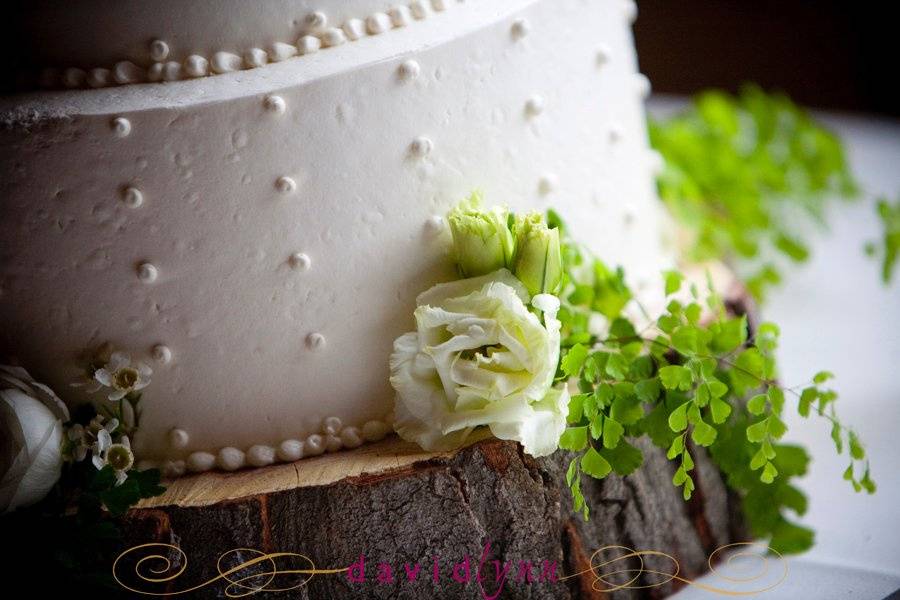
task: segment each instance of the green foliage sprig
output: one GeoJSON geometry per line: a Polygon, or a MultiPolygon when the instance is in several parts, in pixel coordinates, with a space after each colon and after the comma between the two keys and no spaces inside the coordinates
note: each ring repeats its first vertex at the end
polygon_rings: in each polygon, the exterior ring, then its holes
{"type": "Polygon", "coordinates": [[[808,501],[792,481],[806,472],[809,458],[804,448],[782,442],[787,429],[783,420],[788,398],[803,418],[814,414],[829,422],[838,454],[848,448],[849,464],[844,476],[857,491],[874,492],[875,486],[857,434],[841,423],[834,408],[837,394],[826,386],[832,375],[824,371],[816,374],[807,386],[787,388],[778,383],[775,356],[779,333],[776,325],[764,322],[752,336],[745,316],[729,315],[709,280],[704,300],[696,286],[691,284],[687,303],[674,298],[686,286],[684,276],[674,270],[664,274],[667,309],[640,331],[622,310],[633,300],[621,269],[613,271],[569,240],[559,216],[550,212],[547,221],[563,232],[564,286],[561,295],[562,351],[557,381],[577,380],[579,394],[573,395],[569,408],[568,425],[559,446],[579,454],[570,462],[566,478],[577,510],[589,515],[581,490],[582,474],[601,479],[612,473],[627,476],[641,466],[644,455],[632,440],[646,436],[677,465],[673,480],[687,501],[696,487],[692,475],[696,448],[705,447],[726,478],[726,483],[740,494],[753,535],[772,539],[769,546],[781,553],[801,552],[811,546],[814,532],[792,521],[789,513],[804,515],[808,501]],[[605,317],[609,330],[599,336],[590,325],[597,315],[605,317]]]}
{"type": "Polygon", "coordinates": [[[890,284],[900,256],[900,197],[892,204],[885,198],[879,198],[875,207],[883,228],[882,238],[877,242],[869,242],[865,248],[867,254],[881,259],[881,277],[884,284],[890,284]]]}
{"type": "Polygon", "coordinates": [[[767,287],[780,282],[781,274],[775,262],[764,257],[777,253],[797,262],[804,262],[810,253],[806,242],[791,229],[784,217],[793,209],[799,209],[817,221],[823,221],[826,202],[833,197],[853,198],[858,192],[840,140],[783,95],[766,93],[757,87],[748,86],[736,97],[717,91],[706,92],[697,96],[688,110],[665,120],[649,120],[651,145],[663,156],[665,166],[657,181],[661,198],[691,235],[690,258],[701,261],[711,259],[743,262],[751,265],[752,274],[744,279],[756,299],[763,299],[767,287]]]}

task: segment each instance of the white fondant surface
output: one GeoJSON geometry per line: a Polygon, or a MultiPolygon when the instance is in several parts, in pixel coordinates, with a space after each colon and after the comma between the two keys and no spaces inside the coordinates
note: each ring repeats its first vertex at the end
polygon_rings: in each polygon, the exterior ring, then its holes
{"type": "MultiPolygon", "coordinates": [[[[267,462],[285,440],[304,441],[304,456],[382,436],[392,404],[387,365],[393,339],[411,328],[415,296],[432,285],[455,277],[442,215],[476,187],[489,203],[506,203],[515,211],[555,207],[567,218],[573,233],[611,264],[623,264],[637,289],[655,286],[669,259],[661,244],[662,210],[655,196],[627,3],[620,0],[491,0],[450,6],[438,17],[258,69],[170,83],[24,95],[0,100],[0,354],[13,355],[66,398],[84,400],[69,384],[82,374],[84,352],[106,342],[153,366],[152,382],[143,391],[141,428],[134,442],[138,457],[164,462],[169,473],[267,462]],[[322,424],[335,416],[346,429],[330,434],[322,424]],[[123,138],[110,123],[127,118],[131,130],[123,138]],[[414,77],[397,77],[410,60],[419,66],[414,77]],[[172,429],[184,430],[182,447],[169,443],[172,429]],[[152,264],[154,278],[140,276],[152,264]]],[[[389,9],[375,0],[302,2],[272,2],[261,14],[288,4],[321,10],[336,27],[348,15],[389,9]]],[[[247,11],[222,7],[205,15],[258,27],[247,11]]],[[[200,52],[167,35],[172,52],[200,52]]],[[[131,31],[147,49],[155,32],[131,31]]],[[[278,13],[288,21],[306,14],[300,9],[278,13]]]]}

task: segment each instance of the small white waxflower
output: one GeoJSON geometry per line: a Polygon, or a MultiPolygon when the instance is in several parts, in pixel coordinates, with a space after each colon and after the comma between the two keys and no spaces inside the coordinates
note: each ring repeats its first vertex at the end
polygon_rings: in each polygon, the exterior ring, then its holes
{"type": "Polygon", "coordinates": [[[128,436],[123,436],[118,443],[113,443],[108,431],[104,429],[98,435],[98,440],[94,447],[94,455],[91,461],[99,471],[108,465],[113,468],[116,478],[116,485],[121,485],[127,478],[127,473],[134,463],[134,457],[128,436]]]}
{"type": "Polygon", "coordinates": [[[112,401],[120,400],[130,393],[141,390],[149,384],[152,371],[149,366],[142,363],[132,363],[131,359],[127,354],[116,352],[111,355],[110,361],[103,367],[94,372],[94,380],[103,387],[112,389],[107,398],[112,401]]]}
{"type": "Polygon", "coordinates": [[[66,433],[68,439],[71,444],[69,452],[70,458],[77,462],[81,461],[85,459],[89,450],[93,444],[93,437],[87,429],[82,424],[75,424],[68,429],[66,433]]]}

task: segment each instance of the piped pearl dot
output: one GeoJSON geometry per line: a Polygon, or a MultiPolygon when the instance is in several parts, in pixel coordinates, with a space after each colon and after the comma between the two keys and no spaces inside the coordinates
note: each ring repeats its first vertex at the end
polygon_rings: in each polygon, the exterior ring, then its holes
{"type": "Polygon", "coordinates": [[[525,108],[526,115],[530,117],[534,117],[540,114],[544,108],[544,101],[542,97],[538,95],[534,95],[526,101],[525,108]]]}
{"type": "Polygon", "coordinates": [[[314,32],[318,32],[327,27],[327,17],[322,11],[316,11],[306,15],[304,22],[307,31],[314,32]]]}
{"type": "Polygon", "coordinates": [[[216,52],[213,56],[210,65],[213,72],[221,74],[240,70],[243,65],[243,61],[241,57],[235,54],[227,52],[216,52]]]}
{"type": "Polygon", "coordinates": [[[343,427],[342,420],[338,417],[332,416],[324,419],[322,426],[322,433],[328,435],[335,435],[341,431],[343,427]]]}
{"type": "Polygon", "coordinates": [[[231,447],[225,447],[219,451],[216,459],[216,463],[220,469],[227,471],[234,471],[244,466],[245,462],[245,456],[244,452],[237,448],[231,447]]]}
{"type": "Polygon", "coordinates": [[[96,88],[101,88],[109,86],[113,81],[112,74],[109,69],[101,68],[90,69],[87,75],[86,80],[89,87],[96,88]]]}
{"type": "Polygon", "coordinates": [[[192,472],[203,472],[211,470],[216,465],[216,456],[208,452],[194,452],[189,455],[186,461],[187,469],[192,472]]]}
{"type": "Polygon", "coordinates": [[[267,95],[264,100],[264,107],[270,112],[277,114],[283,114],[286,110],[286,103],[282,96],[274,95],[267,95]]]}
{"type": "Polygon", "coordinates": [[[306,340],[306,344],[309,349],[314,350],[319,350],[323,348],[326,344],[326,340],[324,336],[320,333],[312,333],[307,336],[306,340]]]}
{"type": "Polygon", "coordinates": [[[187,75],[191,77],[203,77],[209,74],[209,62],[205,57],[198,55],[190,55],[185,61],[184,66],[184,70],[187,75]]]}
{"type": "Polygon", "coordinates": [[[165,81],[175,81],[180,79],[182,75],[182,66],[180,63],[173,61],[168,61],[163,65],[162,72],[162,79],[165,81]]]}
{"type": "Polygon", "coordinates": [[[183,476],[186,470],[186,463],[182,460],[176,460],[172,461],[166,461],[162,466],[162,473],[165,477],[172,478],[183,476]]]}
{"type": "Polygon", "coordinates": [[[511,35],[514,40],[518,40],[523,38],[529,33],[530,29],[530,25],[528,21],[523,18],[519,18],[514,21],[511,27],[511,35]]]}
{"type": "Polygon", "coordinates": [[[602,46],[598,47],[595,60],[598,67],[601,67],[605,65],[610,61],[612,57],[612,53],[609,47],[604,45],[600,45],[602,46]]]}
{"type": "Polygon", "coordinates": [[[644,98],[648,97],[652,88],[651,83],[648,77],[642,73],[637,73],[635,76],[634,85],[639,97],[644,98]]]}
{"type": "Polygon", "coordinates": [[[445,0],[431,0],[432,8],[436,11],[440,12],[446,9],[446,4],[445,0]]]}
{"type": "Polygon", "coordinates": [[[428,137],[420,136],[413,140],[410,146],[410,153],[415,157],[422,158],[430,154],[433,148],[433,143],[428,137]]]}
{"type": "Polygon", "coordinates": [[[296,181],[292,178],[287,176],[283,176],[276,179],[275,186],[278,191],[285,194],[294,192],[297,187],[296,181]]]}
{"type": "Polygon", "coordinates": [[[168,433],[168,442],[170,447],[174,449],[182,449],[186,448],[189,442],[189,435],[184,429],[174,428],[168,433]]]}
{"type": "Polygon", "coordinates": [[[383,422],[376,420],[365,422],[362,429],[362,435],[365,440],[371,442],[379,441],[385,437],[390,430],[390,426],[383,422]]]}
{"type": "Polygon", "coordinates": [[[412,15],[415,19],[423,19],[427,17],[429,12],[427,0],[413,0],[409,6],[410,11],[412,15]]]}
{"type": "Polygon", "coordinates": [[[121,85],[135,83],[142,81],[145,76],[145,71],[140,67],[129,61],[122,61],[115,64],[112,72],[112,76],[116,83],[121,85]]]}
{"type": "Polygon", "coordinates": [[[121,117],[117,117],[111,120],[111,128],[116,136],[120,138],[126,137],[130,134],[132,127],[130,122],[127,118],[121,117]]]}
{"type": "Polygon", "coordinates": [[[419,63],[415,60],[409,59],[399,65],[397,73],[401,81],[411,81],[417,78],[421,70],[419,63]]]}
{"type": "Polygon", "coordinates": [[[138,189],[134,187],[126,187],[122,193],[122,202],[128,207],[134,209],[138,208],[142,205],[144,200],[142,192],[138,189]]]}
{"type": "Polygon", "coordinates": [[[342,444],[345,448],[355,448],[360,446],[363,442],[359,430],[355,427],[350,426],[342,429],[339,436],[342,444]]]}
{"type": "Polygon", "coordinates": [[[170,50],[168,44],[164,41],[156,39],[152,41],[149,48],[151,60],[159,62],[164,61],[168,56],[170,50]]]}
{"type": "Polygon", "coordinates": [[[309,456],[314,456],[322,454],[325,450],[325,443],[323,437],[317,434],[313,434],[308,436],[304,443],[304,453],[309,456]]]}
{"type": "Polygon", "coordinates": [[[373,35],[378,35],[392,28],[392,24],[391,17],[382,12],[376,12],[366,18],[366,28],[369,33],[373,35]]]}
{"type": "Polygon", "coordinates": [[[343,24],[342,28],[347,38],[352,41],[358,40],[366,35],[366,28],[365,23],[361,19],[353,18],[343,24]]]}
{"type": "Polygon", "coordinates": [[[268,60],[268,56],[266,52],[260,48],[251,48],[243,53],[242,57],[244,63],[247,68],[258,68],[267,64],[268,60]]]}
{"type": "Polygon", "coordinates": [[[276,42],[272,44],[268,53],[268,59],[272,62],[279,62],[291,58],[297,54],[297,47],[293,45],[282,42],[276,42]]]}
{"type": "Polygon", "coordinates": [[[292,462],[298,460],[304,456],[304,443],[301,441],[293,439],[289,439],[281,442],[277,450],[277,455],[278,459],[284,462],[292,462]]]}
{"type": "Polygon", "coordinates": [[[443,217],[439,215],[434,215],[425,220],[425,226],[424,224],[426,234],[430,236],[436,236],[444,229],[445,223],[443,217]]]}
{"type": "Polygon", "coordinates": [[[342,440],[338,436],[332,435],[326,435],[324,438],[324,444],[326,452],[335,452],[341,449],[343,446],[342,440]]]}
{"type": "Polygon", "coordinates": [[[323,32],[321,37],[322,43],[325,47],[332,47],[341,45],[347,41],[347,37],[342,29],[336,28],[328,28],[323,32]]]}
{"type": "Polygon", "coordinates": [[[412,18],[411,12],[409,7],[402,5],[398,5],[388,9],[388,14],[394,27],[403,27],[407,25],[411,22],[412,18]]]}
{"type": "Polygon", "coordinates": [[[289,259],[289,263],[292,269],[302,271],[310,270],[311,264],[311,260],[309,256],[304,253],[298,252],[291,255],[289,259]]]}
{"type": "Polygon", "coordinates": [[[254,445],[248,449],[246,456],[248,464],[255,467],[261,467],[269,465],[275,462],[276,452],[274,448],[264,445],[254,445]]]}
{"type": "Polygon", "coordinates": [[[541,177],[538,182],[538,190],[541,195],[546,195],[555,190],[558,184],[558,178],[553,174],[548,173],[541,177]]]}
{"type": "Polygon", "coordinates": [[[158,362],[162,364],[167,364],[171,362],[172,358],[172,353],[171,349],[167,346],[162,344],[158,344],[153,347],[151,352],[154,359],[158,362]]]}
{"type": "Polygon", "coordinates": [[[163,73],[164,63],[157,62],[151,65],[148,69],[147,73],[147,77],[148,81],[153,82],[158,82],[163,80],[163,73]]]}
{"type": "Polygon", "coordinates": [[[158,277],[158,269],[153,264],[144,262],[138,265],[137,271],[138,277],[141,282],[148,284],[155,282],[158,277]]]}
{"type": "Polygon", "coordinates": [[[303,55],[313,53],[319,50],[323,42],[317,37],[310,35],[304,35],[297,42],[297,47],[299,54],[303,55]]]}

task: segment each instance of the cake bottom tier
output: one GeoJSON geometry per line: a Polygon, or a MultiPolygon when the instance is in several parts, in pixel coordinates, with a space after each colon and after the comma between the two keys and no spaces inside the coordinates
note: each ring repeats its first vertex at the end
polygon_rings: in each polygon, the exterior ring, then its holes
{"type": "Polygon", "coordinates": [[[253,593],[253,598],[659,598],[673,593],[682,583],[649,572],[675,573],[690,580],[709,569],[708,557],[719,547],[747,539],[737,497],[728,491],[719,472],[701,448],[694,449],[696,490],[688,503],[671,483],[674,467],[660,448],[637,442],[645,457],[643,467],[626,478],[610,476],[601,481],[584,478],[583,491],[592,516],[587,522],[573,508],[565,473],[572,456],[563,451],[539,460],[523,454],[519,445],[480,435],[468,446],[453,453],[428,453],[395,437],[351,451],[241,473],[207,473],[173,481],[166,493],[131,510],[123,521],[128,550],[121,555],[113,570],[120,583],[142,592],[177,593],[192,588],[190,598],[210,598],[253,593]],[[628,552],[611,546],[665,553],[678,562],[656,554],[642,556],[644,572],[607,576],[614,571],[640,569],[639,559],[611,560],[628,552]],[[627,589],[603,593],[616,583],[622,584],[637,575],[627,589]]]}

